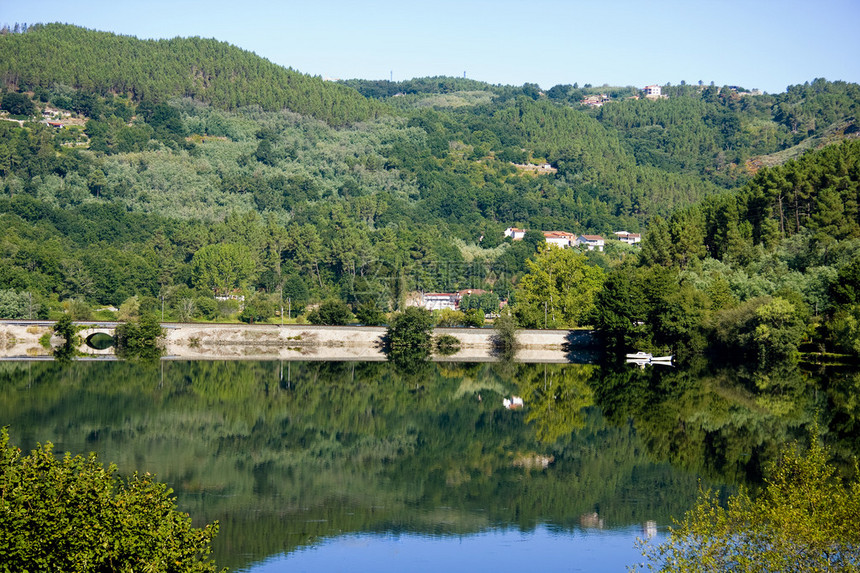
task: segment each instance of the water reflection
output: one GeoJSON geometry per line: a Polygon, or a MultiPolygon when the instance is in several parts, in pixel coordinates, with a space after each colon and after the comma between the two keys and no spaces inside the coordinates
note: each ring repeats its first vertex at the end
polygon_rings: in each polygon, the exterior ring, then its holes
{"type": "Polygon", "coordinates": [[[856,450],[857,422],[852,399],[859,388],[857,374],[837,371],[822,377],[798,370],[768,373],[715,371],[702,364],[688,369],[661,370],[585,365],[423,363],[417,370],[384,363],[208,362],[0,363],[0,421],[11,426],[12,441],[26,448],[50,439],[58,451],[95,452],[124,471],[152,471],[175,489],[180,505],[200,523],[217,519],[222,525],[214,547],[219,564],[233,568],[250,566],[277,554],[290,563],[301,547],[322,551],[345,535],[416,536],[431,534],[444,539],[490,538],[506,530],[531,544],[535,530],[575,540],[586,532],[653,531],[691,507],[701,475],[707,485],[755,484],[763,466],[784,442],[801,435],[818,419],[838,456],[847,461],[856,450]],[[505,410],[504,397],[522,396],[524,408],[505,410]]]}

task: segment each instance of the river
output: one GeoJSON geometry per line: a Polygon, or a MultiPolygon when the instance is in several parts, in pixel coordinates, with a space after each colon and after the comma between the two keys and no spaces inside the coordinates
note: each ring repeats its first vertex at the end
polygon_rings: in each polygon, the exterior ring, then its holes
{"type": "Polygon", "coordinates": [[[209,361],[152,362],[0,362],[0,423],[10,426],[11,442],[25,449],[50,440],[58,452],[97,452],[103,462],[116,462],[120,472],[150,471],[174,488],[180,508],[190,513],[197,525],[216,520],[222,525],[213,546],[217,563],[236,571],[511,571],[537,567],[544,571],[622,571],[641,559],[636,540],[663,536],[668,525],[694,504],[700,483],[726,495],[743,483],[756,489],[765,466],[788,441],[805,439],[817,421],[838,465],[847,470],[859,444],[855,402],[860,374],[832,369],[817,373],[797,368],[765,373],[694,366],[685,368],[505,363],[423,363],[404,368],[378,362],[209,361]],[[521,396],[524,407],[507,409],[502,400],[521,396]]]}

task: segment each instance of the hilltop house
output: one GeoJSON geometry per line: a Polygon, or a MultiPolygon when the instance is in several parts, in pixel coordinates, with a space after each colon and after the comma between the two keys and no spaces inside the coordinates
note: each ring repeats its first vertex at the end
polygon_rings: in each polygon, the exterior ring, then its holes
{"type": "Polygon", "coordinates": [[[644,97],[647,99],[661,99],[667,97],[661,94],[661,87],[658,85],[649,85],[644,88],[644,97]]]}
{"type": "Polygon", "coordinates": [[[604,238],[598,235],[578,235],[575,240],[575,245],[585,245],[588,250],[594,250],[595,248],[599,251],[603,251],[605,243],[604,238]]]}

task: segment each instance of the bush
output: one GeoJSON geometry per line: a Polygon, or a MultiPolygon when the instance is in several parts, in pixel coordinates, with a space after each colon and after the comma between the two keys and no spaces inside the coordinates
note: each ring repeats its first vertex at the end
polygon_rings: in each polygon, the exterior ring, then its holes
{"type": "Polygon", "coordinates": [[[485,321],[485,316],[483,311],[477,308],[473,308],[466,311],[464,315],[464,325],[468,327],[472,327],[479,328],[483,326],[485,321]]]}
{"type": "Polygon", "coordinates": [[[66,455],[61,460],[54,457],[50,442],[22,457],[20,450],[9,445],[8,431],[4,428],[0,433],[2,512],[0,523],[0,551],[4,571],[156,571],[199,572],[215,571],[215,565],[209,558],[211,542],[218,529],[217,522],[200,529],[194,528],[188,515],[177,510],[172,491],[148,474],[119,479],[114,464],[105,469],[93,453],[87,457],[66,455]]]}
{"type": "Polygon", "coordinates": [[[493,340],[496,351],[504,356],[512,357],[519,345],[517,338],[517,323],[515,318],[509,312],[505,312],[498,317],[494,322],[495,334],[493,340]]]}
{"type": "Polygon", "coordinates": [[[164,336],[164,332],[154,315],[143,315],[140,319],[120,324],[116,327],[115,336],[117,353],[121,356],[128,357],[153,358],[159,356],[161,352],[160,345],[161,340],[164,336]]]}
{"type": "Polygon", "coordinates": [[[214,320],[218,314],[218,306],[216,301],[210,296],[205,297],[199,297],[193,300],[196,307],[195,316],[199,316],[207,320],[214,320]]]}
{"type": "Polygon", "coordinates": [[[53,329],[56,334],[64,339],[64,345],[69,346],[74,345],[77,337],[76,335],[77,329],[73,323],[72,318],[69,314],[64,314],[54,325],[53,329]]]}
{"type": "Polygon", "coordinates": [[[74,320],[80,321],[85,320],[90,320],[92,314],[90,306],[86,302],[81,299],[71,299],[63,302],[65,308],[68,315],[74,320]]]}
{"type": "Polygon", "coordinates": [[[319,308],[313,311],[308,314],[308,319],[311,324],[320,325],[347,325],[352,321],[353,317],[352,313],[346,303],[339,299],[329,299],[321,304],[319,308]]]}
{"type": "Polygon", "coordinates": [[[851,484],[843,485],[836,475],[835,468],[827,463],[827,451],[819,442],[815,431],[810,449],[804,456],[796,452],[796,446],[785,450],[780,461],[769,469],[765,490],[754,499],[744,490],[731,497],[725,505],[711,492],[702,492],[697,506],[687,514],[681,526],[671,530],[669,540],[657,547],[647,546],[643,554],[649,558],[648,569],[673,572],[692,571],[860,571],[860,529],[857,525],[857,517],[860,513],[860,483],[856,474],[851,484]]]}
{"type": "Polygon", "coordinates": [[[225,300],[215,300],[217,309],[216,317],[221,318],[228,318],[233,316],[239,312],[239,304],[237,300],[233,299],[227,299],[225,300]]]}
{"type": "Polygon", "coordinates": [[[274,314],[274,309],[270,301],[262,295],[255,295],[245,302],[244,307],[238,317],[240,321],[250,324],[258,322],[262,322],[266,320],[274,314]]]}
{"type": "Polygon", "coordinates": [[[437,326],[445,328],[446,327],[454,327],[463,325],[465,321],[465,316],[463,312],[449,309],[442,309],[439,314],[437,322],[437,326]]]}
{"type": "Polygon", "coordinates": [[[356,308],[355,315],[359,323],[368,326],[377,326],[385,323],[387,319],[385,313],[372,303],[366,303],[356,308]]]}
{"type": "Polygon", "coordinates": [[[429,352],[434,322],[430,311],[421,307],[408,307],[405,311],[395,314],[391,320],[387,332],[387,339],[389,350],[399,350],[409,348],[429,352]]]}

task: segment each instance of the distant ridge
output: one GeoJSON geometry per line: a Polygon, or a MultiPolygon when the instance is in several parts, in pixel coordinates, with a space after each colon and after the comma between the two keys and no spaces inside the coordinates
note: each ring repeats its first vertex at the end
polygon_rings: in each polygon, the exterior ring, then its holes
{"type": "Polygon", "coordinates": [[[189,97],[229,111],[247,105],[258,105],[269,111],[286,109],[322,120],[333,125],[344,125],[378,116],[385,109],[383,105],[364,97],[352,88],[303,74],[277,65],[253,53],[216,40],[196,37],[165,40],[145,40],[63,24],[35,24],[22,33],[0,35],[0,69],[4,86],[16,88],[50,87],[59,84],[102,94],[126,94],[136,101],[161,101],[177,97],[189,97]]]}

